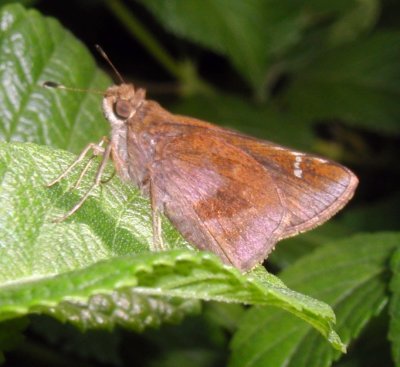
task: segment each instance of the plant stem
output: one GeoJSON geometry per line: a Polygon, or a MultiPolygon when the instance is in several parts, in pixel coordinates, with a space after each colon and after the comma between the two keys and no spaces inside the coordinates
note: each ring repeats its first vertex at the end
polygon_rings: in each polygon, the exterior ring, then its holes
{"type": "Polygon", "coordinates": [[[107,0],[105,3],[112,12],[122,23],[127,29],[148,51],[168,72],[179,80],[183,81],[183,77],[180,64],[173,59],[153,36],[135,16],[129,8],[120,0],[107,0]]]}

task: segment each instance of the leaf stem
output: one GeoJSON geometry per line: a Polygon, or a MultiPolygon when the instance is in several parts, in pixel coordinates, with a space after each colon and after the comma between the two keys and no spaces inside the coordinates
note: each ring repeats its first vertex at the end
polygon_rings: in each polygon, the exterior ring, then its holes
{"type": "Polygon", "coordinates": [[[112,12],[121,22],[127,29],[147,50],[169,73],[181,81],[183,77],[180,64],[173,59],[166,51],[156,39],[135,16],[129,8],[120,0],[110,0],[105,2],[105,3],[112,12]]]}

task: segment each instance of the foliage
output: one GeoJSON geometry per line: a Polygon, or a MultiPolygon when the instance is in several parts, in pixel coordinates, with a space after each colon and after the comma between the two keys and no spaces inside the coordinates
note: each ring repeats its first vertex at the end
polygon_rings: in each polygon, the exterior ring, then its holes
{"type": "Polygon", "coordinates": [[[88,360],[110,365],[138,364],[153,366],[183,365],[204,366],[366,366],[376,360],[400,367],[399,294],[398,166],[400,122],[400,65],[399,4],[388,0],[305,1],[297,0],[212,0],[202,1],[156,0],[71,2],[67,8],[33,1],[38,10],[23,8],[32,2],[0,2],[0,180],[0,359],[26,363],[22,356],[44,361],[52,354],[52,364],[88,360]],[[100,109],[101,96],[94,93],[77,93],[45,89],[40,85],[48,79],[72,87],[104,91],[112,82],[96,64],[88,49],[55,19],[39,13],[52,14],[71,27],[90,47],[100,41],[126,79],[140,79],[154,99],[162,100],[170,110],[205,119],[283,144],[329,156],[352,167],[362,182],[353,203],[339,216],[318,229],[282,242],[268,261],[269,274],[261,265],[246,275],[221,264],[214,255],[192,250],[164,217],[163,234],[170,249],[161,253],[150,252],[151,223],[149,202],[134,188],[119,181],[109,166],[106,173],[113,178],[96,191],[74,216],[59,224],[52,221],[74,205],[91,183],[94,171],[89,171],[78,189],[70,190],[79,174],[77,170],[53,188],[45,187],[74,157],[87,143],[98,140],[109,131],[100,109]],[[343,357],[344,344],[348,346],[348,354],[343,357]]]}

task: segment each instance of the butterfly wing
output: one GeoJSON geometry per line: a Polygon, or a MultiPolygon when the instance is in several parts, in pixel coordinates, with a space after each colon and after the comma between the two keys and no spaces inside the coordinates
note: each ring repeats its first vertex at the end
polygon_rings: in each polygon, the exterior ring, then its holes
{"type": "Polygon", "coordinates": [[[176,127],[190,131],[197,131],[208,136],[212,135],[237,148],[251,156],[267,170],[275,185],[280,190],[282,202],[286,209],[289,220],[285,230],[281,231],[280,240],[311,229],[325,222],[345,206],[352,197],[358,184],[358,179],[349,169],[335,162],[317,156],[296,151],[271,142],[254,138],[195,119],[182,116],[174,115],[174,120],[180,123],[176,127]]]}
{"type": "Polygon", "coordinates": [[[289,215],[289,222],[286,228],[281,234],[282,239],[311,229],[323,223],[335,214],[351,199],[358,184],[358,179],[349,169],[335,162],[312,155],[299,152],[268,142],[233,133],[226,130],[223,136],[224,140],[248,153],[269,172],[275,184],[281,191],[283,203],[289,215]]]}
{"type": "Polygon", "coordinates": [[[193,132],[177,137],[158,147],[150,172],[153,194],[167,216],[183,235],[188,240],[201,249],[209,250],[219,255],[224,262],[235,266],[246,271],[264,260],[282,234],[287,224],[287,214],[282,202],[280,190],[267,170],[253,158],[241,149],[231,145],[216,136],[193,132]]]}
{"type": "MultiPolygon", "coordinates": [[[[131,130],[137,128],[144,130],[143,134],[158,137],[150,167],[146,164],[142,169],[149,169],[153,198],[187,240],[201,249],[209,250],[219,255],[223,261],[246,271],[265,258],[278,240],[309,230],[329,219],[351,199],[358,182],[356,176],[348,169],[334,162],[288,149],[269,142],[249,137],[196,119],[171,114],[154,102],[148,101],[147,107],[137,114],[140,123],[131,122],[131,130]]],[[[151,141],[142,150],[147,152],[151,150],[151,141]]],[[[136,137],[130,146],[136,146],[136,137]]],[[[137,132],[133,130],[130,135],[136,136],[137,132]]]]}

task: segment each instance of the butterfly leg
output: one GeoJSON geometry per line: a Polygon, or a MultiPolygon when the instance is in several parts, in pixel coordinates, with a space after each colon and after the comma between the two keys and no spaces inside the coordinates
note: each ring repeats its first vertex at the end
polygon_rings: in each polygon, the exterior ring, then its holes
{"type": "Polygon", "coordinates": [[[164,243],[162,236],[162,229],[161,214],[159,208],[157,204],[157,195],[154,189],[154,185],[150,179],[149,188],[150,196],[151,200],[152,220],[153,242],[151,248],[152,251],[159,251],[167,249],[164,243]]]}
{"type": "Polygon", "coordinates": [[[78,187],[83,177],[89,169],[91,164],[94,157],[105,153],[105,148],[102,146],[109,141],[107,137],[103,137],[98,144],[92,143],[88,144],[75,160],[69,167],[56,178],[45,186],[50,187],[59,182],[69,174],[75,166],[81,162],[86,156],[91,149],[93,152],[93,156],[89,160],[82,171],[77,181],[74,186],[74,189],[78,187]]]}
{"type": "Polygon", "coordinates": [[[94,144],[89,144],[76,160],[61,175],[51,183],[47,186],[50,186],[61,180],[61,179],[67,175],[76,164],[80,162],[90,149],[93,149],[93,156],[85,166],[75,185],[76,188],[78,186],[83,176],[87,171],[90,166],[92,159],[98,154],[102,154],[102,159],[95,176],[94,182],[80,200],[74,206],[74,207],[61,217],[52,221],[59,222],[63,221],[67,218],[73,214],[79,209],[89,196],[92,191],[101,183],[101,179],[108,160],[110,157],[112,146],[110,143],[105,149],[99,144],[103,144],[108,141],[104,137],[98,145],[94,144]]]}

